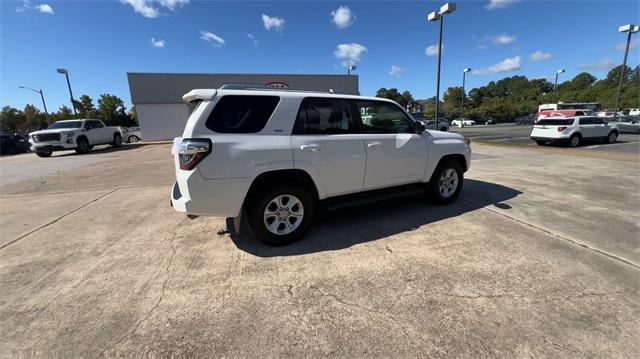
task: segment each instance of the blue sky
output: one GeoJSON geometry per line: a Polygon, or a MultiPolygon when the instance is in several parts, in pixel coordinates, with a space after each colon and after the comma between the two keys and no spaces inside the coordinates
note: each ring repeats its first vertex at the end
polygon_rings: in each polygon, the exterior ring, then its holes
{"type": "MultiPolygon", "coordinates": [[[[29,102],[41,107],[37,94],[19,89],[20,85],[43,89],[50,112],[69,102],[65,79],[54,70],[60,66],[69,69],[74,95],[89,94],[94,100],[102,93],[117,94],[131,106],[126,72],[267,73],[346,73],[346,64],[356,63],[361,93],[372,96],[379,87],[395,87],[412,92],[417,99],[434,96],[437,56],[426,48],[437,43],[438,25],[426,21],[427,13],[438,8],[444,2],[376,1],[337,2],[249,1],[142,0],[66,1],[32,0],[28,1],[2,1],[0,5],[1,41],[1,71],[0,104],[22,108],[29,102]]],[[[441,91],[461,84],[462,68],[471,67],[475,71],[467,77],[467,90],[507,76],[524,75],[530,78],[551,77],[559,67],[567,70],[560,79],[568,79],[585,70],[601,78],[608,69],[622,62],[625,35],[616,32],[619,25],[640,22],[640,3],[636,1],[542,1],[484,0],[457,2],[458,10],[445,18],[441,91]]],[[[640,32],[629,55],[629,65],[640,64],[640,32]]]]}

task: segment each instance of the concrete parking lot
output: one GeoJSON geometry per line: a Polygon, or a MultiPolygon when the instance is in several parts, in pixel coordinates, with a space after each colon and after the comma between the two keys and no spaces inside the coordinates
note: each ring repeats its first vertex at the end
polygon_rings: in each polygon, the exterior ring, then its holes
{"type": "Polygon", "coordinates": [[[453,357],[639,357],[640,345],[640,161],[626,152],[601,158],[580,151],[569,154],[552,148],[522,148],[473,144],[474,157],[460,200],[443,208],[427,204],[422,197],[409,197],[365,207],[346,209],[320,216],[304,240],[286,247],[267,247],[248,234],[234,234],[223,217],[188,219],[169,208],[169,196],[174,171],[169,145],[128,146],[123,150],[104,150],[81,156],[59,156],[43,159],[31,154],[0,158],[0,294],[0,353],[7,357],[29,352],[45,356],[132,355],[264,356],[453,357]]]}
{"type": "MultiPolygon", "coordinates": [[[[533,127],[529,125],[501,124],[496,125],[484,125],[465,127],[466,128],[451,127],[451,131],[462,134],[474,140],[498,143],[499,144],[509,144],[537,146],[535,142],[529,138],[533,127]]],[[[640,156],[640,135],[623,133],[618,138],[617,142],[613,144],[606,144],[601,141],[594,141],[586,142],[578,148],[573,150],[621,154],[628,154],[636,156],[640,156]]]]}

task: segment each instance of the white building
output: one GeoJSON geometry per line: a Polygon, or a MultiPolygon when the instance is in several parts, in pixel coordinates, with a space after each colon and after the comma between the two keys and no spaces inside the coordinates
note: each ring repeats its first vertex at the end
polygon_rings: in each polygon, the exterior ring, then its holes
{"type": "Polygon", "coordinates": [[[358,75],[308,75],[286,74],[211,74],[161,73],[127,73],[132,103],[135,105],[143,139],[148,141],[157,140],[168,140],[181,135],[189,115],[189,108],[182,100],[183,95],[193,89],[204,88],[218,88],[225,84],[256,84],[270,87],[297,88],[326,91],[333,90],[337,92],[352,94],[358,94],[358,75]]]}

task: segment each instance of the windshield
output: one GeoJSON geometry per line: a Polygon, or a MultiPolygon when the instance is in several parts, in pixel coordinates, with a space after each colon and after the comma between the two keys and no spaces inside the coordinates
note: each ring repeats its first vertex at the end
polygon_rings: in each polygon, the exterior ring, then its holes
{"type": "Polygon", "coordinates": [[[81,128],[82,122],[83,121],[66,121],[62,122],[56,122],[52,124],[47,128],[50,129],[59,129],[70,128],[68,129],[77,128],[81,128]]]}
{"type": "Polygon", "coordinates": [[[554,126],[567,125],[572,125],[574,121],[574,119],[542,119],[537,122],[537,125],[550,125],[554,126]]]}

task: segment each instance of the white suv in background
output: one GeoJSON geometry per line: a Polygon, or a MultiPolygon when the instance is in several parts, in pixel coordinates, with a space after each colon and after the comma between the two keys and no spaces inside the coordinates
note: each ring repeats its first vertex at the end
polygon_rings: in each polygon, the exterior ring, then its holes
{"type": "Polygon", "coordinates": [[[370,197],[373,190],[424,187],[435,202],[443,204],[453,201],[461,191],[464,173],[470,166],[471,150],[469,144],[461,135],[437,131],[425,131],[423,125],[415,121],[395,102],[379,98],[343,95],[328,93],[225,85],[219,89],[194,90],[182,97],[185,101],[196,105],[187,123],[182,136],[174,140],[173,152],[175,156],[176,179],[171,196],[172,205],[177,211],[195,215],[234,217],[234,227],[239,230],[240,215],[246,216],[249,225],[260,240],[273,245],[287,244],[300,238],[309,227],[317,205],[351,200],[360,203],[370,197]]]}
{"type": "Polygon", "coordinates": [[[533,127],[530,137],[539,145],[543,145],[549,143],[566,143],[572,147],[578,147],[583,140],[602,139],[608,143],[612,143],[616,142],[619,132],[615,126],[609,126],[604,118],[593,116],[576,116],[574,117],[549,117],[538,120],[533,127]]]}

